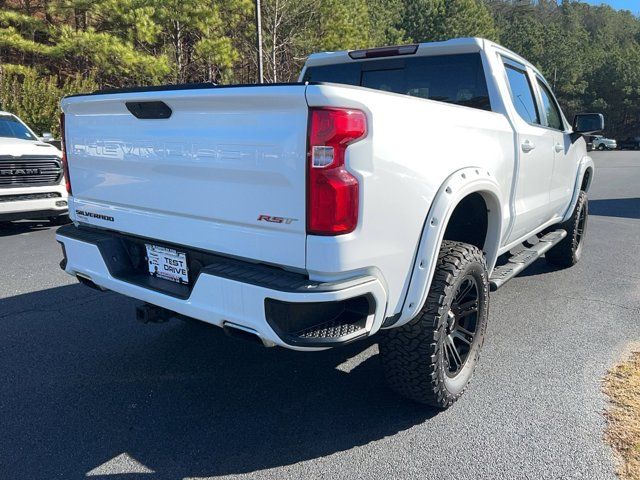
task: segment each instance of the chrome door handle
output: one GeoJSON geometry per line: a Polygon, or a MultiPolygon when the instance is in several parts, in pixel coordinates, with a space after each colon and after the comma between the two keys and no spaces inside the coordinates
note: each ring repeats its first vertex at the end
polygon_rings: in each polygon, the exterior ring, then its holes
{"type": "Polygon", "coordinates": [[[564,149],[563,145],[559,143],[556,143],[554,147],[555,151],[555,152],[559,153],[563,151],[564,149]]]}
{"type": "Polygon", "coordinates": [[[524,153],[528,153],[535,149],[535,144],[529,140],[524,140],[521,145],[522,150],[524,153]]]}

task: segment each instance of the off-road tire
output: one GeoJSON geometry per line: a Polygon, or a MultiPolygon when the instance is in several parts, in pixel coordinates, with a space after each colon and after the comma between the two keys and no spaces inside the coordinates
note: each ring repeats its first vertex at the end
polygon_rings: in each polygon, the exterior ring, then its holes
{"type": "Polygon", "coordinates": [[[551,265],[562,268],[567,268],[576,264],[581,258],[588,221],[588,201],[586,192],[580,191],[577,202],[571,217],[566,221],[559,225],[552,227],[555,229],[559,228],[563,229],[567,232],[567,236],[545,254],[546,261],[551,265]]]}
{"type": "Polygon", "coordinates": [[[485,334],[488,314],[489,282],[484,254],[477,247],[464,243],[444,240],[439,253],[435,273],[426,302],[418,315],[403,326],[381,331],[379,343],[380,356],[385,376],[390,387],[400,394],[418,402],[442,409],[448,408],[463,394],[471,378],[477,363],[485,334]],[[451,306],[460,287],[470,276],[475,280],[477,295],[477,312],[475,316],[475,336],[459,372],[453,378],[449,374],[449,363],[445,343],[449,334],[451,306]]]}
{"type": "Polygon", "coordinates": [[[602,151],[606,148],[605,147],[604,144],[600,144],[599,146],[598,144],[597,150],[602,151]]]}

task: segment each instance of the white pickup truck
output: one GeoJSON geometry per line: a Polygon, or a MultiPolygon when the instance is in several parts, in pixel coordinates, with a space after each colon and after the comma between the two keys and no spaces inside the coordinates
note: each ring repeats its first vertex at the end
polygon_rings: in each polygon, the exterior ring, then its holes
{"type": "Polygon", "coordinates": [[[569,125],[541,73],[518,55],[487,40],[471,38],[435,43],[311,55],[297,83],[217,87],[206,84],[130,89],[63,98],[66,165],[71,186],[70,208],[73,224],[57,230],[64,252],[63,269],[89,286],[114,291],[146,302],[136,310],[141,321],[156,321],[180,315],[223,327],[228,333],[296,350],[314,350],[337,346],[377,334],[385,375],[395,391],[420,402],[446,409],[462,394],[476,365],[486,329],[490,289],[496,289],[542,255],[553,265],[568,267],[580,259],[587,218],[587,193],[594,171],[582,135],[603,129],[602,114],[581,114],[569,125]]]}
{"type": "Polygon", "coordinates": [[[67,217],[67,194],[61,161],[61,152],[52,145],[43,141],[23,122],[13,114],[0,111],[0,223],[24,219],[47,219],[54,224],[66,223],[67,217]]]}

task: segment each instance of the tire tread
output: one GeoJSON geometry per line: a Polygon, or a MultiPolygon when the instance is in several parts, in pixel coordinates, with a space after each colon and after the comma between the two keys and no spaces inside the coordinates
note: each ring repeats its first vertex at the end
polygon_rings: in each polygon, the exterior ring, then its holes
{"type": "MultiPolygon", "coordinates": [[[[453,404],[466,390],[466,385],[460,392],[453,394],[448,391],[444,383],[444,370],[441,359],[441,337],[445,334],[446,324],[443,320],[448,312],[448,298],[452,293],[456,280],[466,264],[477,261],[484,267],[485,281],[481,294],[488,296],[488,279],[486,273],[486,263],[483,253],[476,247],[465,243],[445,240],[439,252],[436,269],[427,299],[419,315],[401,327],[385,330],[380,343],[380,353],[388,384],[397,392],[404,396],[425,404],[440,408],[446,408],[453,404]]],[[[486,318],[480,322],[479,338],[475,358],[466,360],[477,362],[484,338],[486,318]]]]}
{"type": "MultiPolygon", "coordinates": [[[[579,217],[579,212],[584,208],[588,208],[588,202],[586,192],[580,191],[574,210],[570,218],[558,226],[552,228],[561,228],[567,231],[567,236],[545,254],[545,260],[551,265],[562,268],[567,268],[573,266],[578,262],[579,258],[576,254],[579,245],[577,239],[577,233],[579,217]]],[[[582,241],[584,241],[584,231],[582,241]]]]}

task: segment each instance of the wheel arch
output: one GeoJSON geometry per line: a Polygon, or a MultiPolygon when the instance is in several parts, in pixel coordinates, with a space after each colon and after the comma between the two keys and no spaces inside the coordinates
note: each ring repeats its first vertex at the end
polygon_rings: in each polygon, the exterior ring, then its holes
{"type": "Polygon", "coordinates": [[[562,223],[570,218],[578,199],[578,196],[581,190],[588,192],[593,180],[594,172],[594,163],[591,157],[585,155],[580,161],[578,165],[574,186],[574,189],[571,201],[563,217],[562,223]]]}
{"type": "Polygon", "coordinates": [[[593,176],[593,166],[589,165],[588,164],[581,179],[580,184],[581,185],[580,190],[586,191],[587,193],[591,185],[593,176]]]}
{"type": "Polygon", "coordinates": [[[498,198],[491,190],[476,190],[457,200],[444,226],[444,232],[442,240],[458,241],[474,245],[484,252],[489,269],[495,262],[500,241],[499,233],[501,228],[500,202],[498,198]]]}
{"type": "MultiPolygon", "coordinates": [[[[490,172],[478,167],[470,167],[459,170],[446,179],[438,191],[427,214],[412,267],[409,272],[410,276],[401,312],[395,316],[397,320],[393,323],[393,327],[399,326],[407,322],[419,312],[426,299],[435,271],[439,249],[446,235],[451,236],[452,230],[447,228],[452,225],[451,221],[469,215],[466,204],[471,197],[471,204],[478,205],[480,198],[485,207],[486,227],[481,246],[479,241],[466,242],[476,244],[485,254],[488,270],[491,271],[496,261],[503,229],[501,192],[498,184],[490,172]]],[[[458,235],[454,234],[449,240],[456,240],[458,235]]],[[[466,241],[463,237],[458,241],[466,241]]]]}

